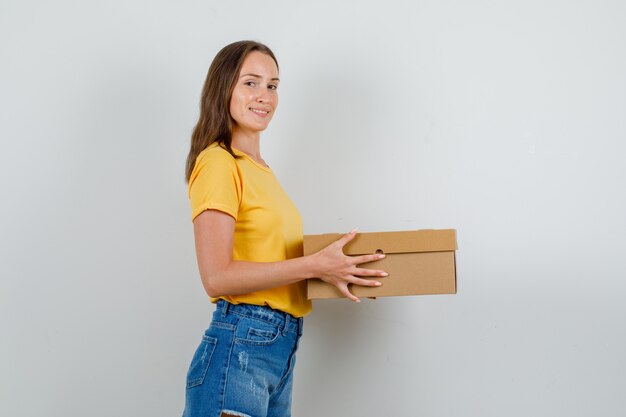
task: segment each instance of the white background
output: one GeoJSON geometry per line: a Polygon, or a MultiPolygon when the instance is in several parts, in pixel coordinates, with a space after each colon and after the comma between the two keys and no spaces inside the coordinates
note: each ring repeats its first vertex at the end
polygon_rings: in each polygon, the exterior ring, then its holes
{"type": "Polygon", "coordinates": [[[186,369],[212,312],[198,277],[183,169],[207,67],[220,47],[239,39],[256,39],[273,47],[281,66],[281,105],[262,141],[263,154],[301,211],[307,233],[396,230],[426,228],[458,229],[458,295],[387,298],[355,304],[344,301],[319,301],[306,321],[294,382],[294,416],[613,416],[624,412],[626,376],[626,269],[624,265],[626,113],[626,4],[620,1],[350,1],[338,2],[176,1],[0,1],[0,184],[2,192],[0,246],[0,416],[176,416],[182,413],[186,369]]]}

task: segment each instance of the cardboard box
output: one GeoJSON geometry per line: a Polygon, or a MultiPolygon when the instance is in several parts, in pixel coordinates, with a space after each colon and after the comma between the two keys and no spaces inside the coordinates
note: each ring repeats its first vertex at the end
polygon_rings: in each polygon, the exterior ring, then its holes
{"type": "MultiPolygon", "coordinates": [[[[390,232],[360,233],[344,247],[344,254],[349,255],[360,255],[376,253],[383,253],[387,255],[384,259],[360,265],[361,267],[384,270],[388,273],[389,277],[364,277],[365,279],[378,280],[384,285],[377,287],[367,287],[350,284],[350,291],[358,297],[373,297],[434,294],[456,294],[456,273],[455,252],[457,248],[456,233],[455,229],[437,230],[425,230],[390,232]]],[[[308,279],[307,284],[307,295],[309,299],[343,298],[343,294],[334,286],[319,279],[308,279]]],[[[304,235],[304,255],[313,254],[340,238],[342,234],[304,235]]]]}

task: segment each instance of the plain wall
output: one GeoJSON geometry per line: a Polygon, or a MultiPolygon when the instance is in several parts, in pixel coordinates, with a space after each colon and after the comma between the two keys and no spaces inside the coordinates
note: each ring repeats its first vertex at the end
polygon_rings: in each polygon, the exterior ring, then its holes
{"type": "Polygon", "coordinates": [[[400,230],[426,228],[458,229],[458,295],[385,298],[356,304],[341,300],[317,302],[306,322],[295,375],[294,416],[563,416],[618,415],[626,406],[622,391],[626,385],[626,268],[623,262],[626,202],[626,48],[626,3],[618,1],[363,1],[325,2],[179,1],[37,2],[0,0],[0,185],[2,189],[0,251],[0,416],[174,416],[183,412],[185,372],[212,312],[198,276],[183,170],[202,86],[211,59],[225,44],[250,37],[273,47],[281,67],[280,106],[270,128],[262,135],[262,152],[301,211],[307,233],[400,230]]]}

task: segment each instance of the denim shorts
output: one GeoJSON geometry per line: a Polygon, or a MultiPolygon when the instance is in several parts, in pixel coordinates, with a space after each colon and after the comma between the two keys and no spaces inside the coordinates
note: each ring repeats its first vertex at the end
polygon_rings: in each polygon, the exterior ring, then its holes
{"type": "Polygon", "coordinates": [[[241,304],[235,305],[223,300],[219,300],[210,325],[205,332],[192,360],[187,374],[185,407],[183,417],[218,417],[223,413],[227,415],[258,417],[291,417],[291,394],[296,352],[302,329],[303,319],[294,317],[287,313],[264,306],[241,304]]]}

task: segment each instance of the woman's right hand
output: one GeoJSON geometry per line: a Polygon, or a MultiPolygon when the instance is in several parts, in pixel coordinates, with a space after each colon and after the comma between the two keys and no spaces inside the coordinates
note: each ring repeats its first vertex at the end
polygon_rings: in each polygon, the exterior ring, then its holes
{"type": "Polygon", "coordinates": [[[352,294],[349,290],[348,285],[353,284],[365,286],[376,287],[382,285],[380,281],[363,279],[358,277],[385,277],[388,275],[385,271],[361,268],[356,266],[358,265],[382,259],[386,256],[383,254],[376,254],[356,256],[346,256],[343,252],[343,247],[355,237],[357,233],[356,228],[336,241],[312,256],[316,258],[315,264],[319,268],[316,277],[338,288],[342,294],[352,301],[360,302],[360,299],[352,294]]]}

